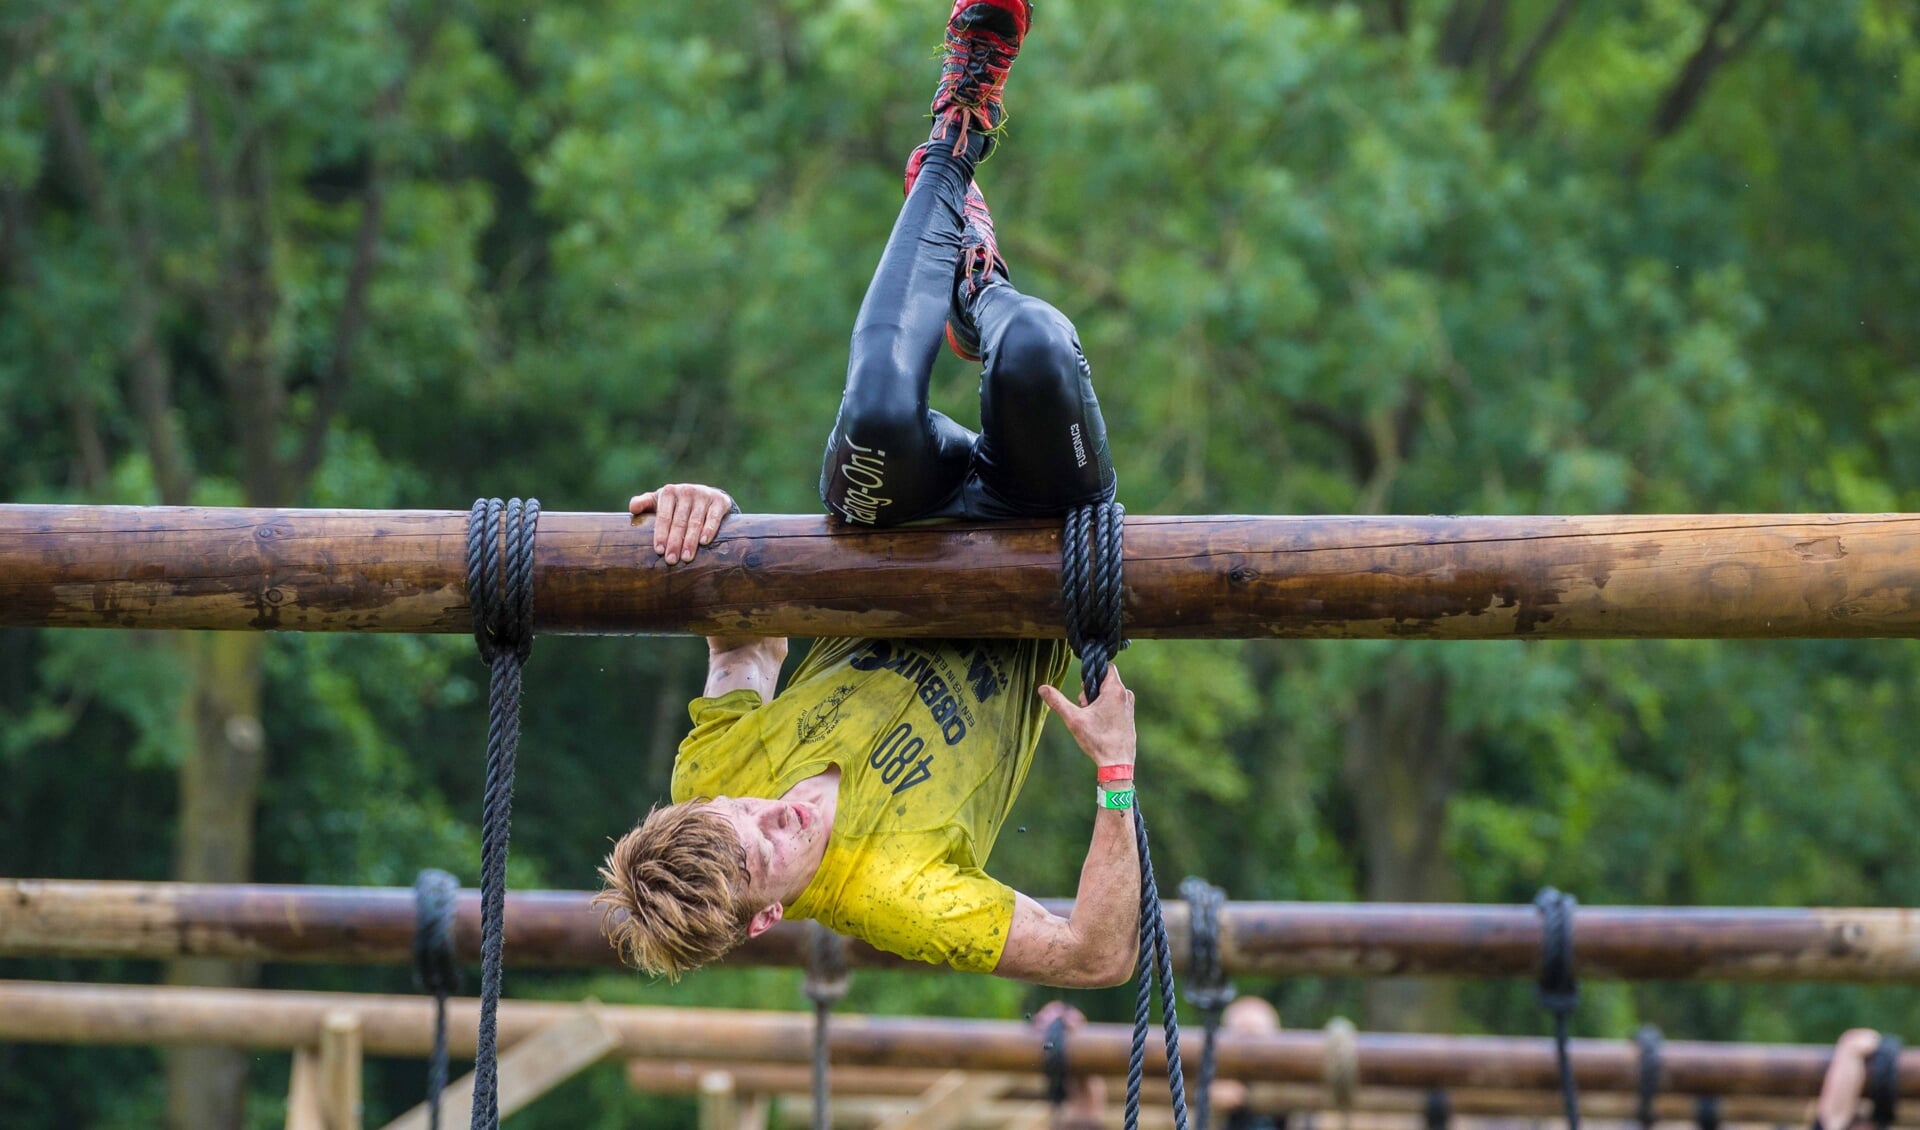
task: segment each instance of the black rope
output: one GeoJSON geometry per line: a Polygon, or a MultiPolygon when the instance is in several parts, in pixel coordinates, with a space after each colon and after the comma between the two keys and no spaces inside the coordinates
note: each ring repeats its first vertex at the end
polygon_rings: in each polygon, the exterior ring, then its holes
{"type": "MultiPolygon", "coordinates": [[[[1068,512],[1063,525],[1061,577],[1067,639],[1082,663],[1082,693],[1089,703],[1097,699],[1110,662],[1129,642],[1124,638],[1123,531],[1125,508],[1115,501],[1080,506],[1068,512]]],[[[1162,1014],[1170,1096],[1176,1130],[1187,1130],[1187,1112],[1171,956],[1150,856],[1149,837],[1137,793],[1132,811],[1140,869],[1139,946],[1136,968],[1138,983],[1124,1122],[1126,1130],[1137,1130],[1141,1087],[1154,986],[1158,987],[1162,1014]]]]}
{"type": "Polygon", "coordinates": [[[1660,1086],[1663,1069],[1661,1057],[1663,1042],[1661,1030],[1655,1025],[1645,1024],[1636,1032],[1635,1041],[1639,1053],[1638,1074],[1638,1095],[1636,1109],[1636,1119],[1643,1128],[1651,1128],[1657,1120],[1655,1102],[1660,1086]]]}
{"type": "Polygon", "coordinates": [[[1208,1130],[1211,1118],[1211,1091],[1216,1071],[1217,1036],[1223,1010],[1235,997],[1236,993],[1222,966],[1219,932],[1219,916],[1226,897],[1224,891],[1197,877],[1190,877],[1181,882],[1180,893],[1189,906],[1189,932],[1190,952],[1185,992],[1188,1002],[1200,1011],[1204,1034],[1199,1079],[1194,1098],[1195,1122],[1200,1130],[1208,1130]]]}
{"type": "Polygon", "coordinates": [[[831,1098],[829,1054],[829,1023],[832,1006],[846,995],[849,980],[844,938],[815,920],[809,923],[807,970],[803,988],[813,1005],[815,1018],[813,1042],[812,1083],[813,1099],[812,1130],[830,1130],[831,1098]]]}
{"type": "Polygon", "coordinates": [[[1423,1113],[1426,1130],[1447,1130],[1452,1114],[1449,1095],[1446,1091],[1437,1088],[1429,1090],[1426,1096],[1423,1113]]]}
{"type": "Polygon", "coordinates": [[[1157,983],[1162,1013],[1170,1100],[1176,1130],[1189,1130],[1170,947],[1161,912],[1161,906],[1150,858],[1148,835],[1141,806],[1136,794],[1134,809],[1134,822],[1141,874],[1140,907],[1140,942],[1136,973],[1138,983],[1124,1122],[1126,1130],[1137,1130],[1147,1034],[1150,1026],[1151,987],[1157,983]]]}
{"type": "Polygon", "coordinates": [[[1698,1130],[1720,1130],[1722,1117],[1720,1100],[1717,1096],[1703,1095],[1696,1099],[1695,1117],[1698,1130]]]}
{"type": "Polygon", "coordinates": [[[1867,1059],[1866,1096],[1871,1102],[1873,1121],[1878,1130],[1885,1130],[1896,1121],[1899,1092],[1899,1059],[1903,1044],[1898,1037],[1882,1034],[1874,1051],[1867,1059]]]}
{"type": "Polygon", "coordinates": [[[1124,507],[1117,503],[1097,503],[1072,509],[1066,516],[1063,533],[1062,568],[1062,594],[1065,607],[1067,640],[1082,663],[1082,690],[1089,703],[1096,699],[1110,662],[1130,642],[1124,639],[1122,565],[1124,507]]]}
{"type": "Polygon", "coordinates": [[[1069,1071],[1066,1048],[1066,1017],[1064,1013],[1052,1020],[1045,1029],[1041,1048],[1042,1054],[1042,1069],[1046,1082],[1048,1102],[1057,1111],[1066,1103],[1069,1079],[1069,1071]]]}
{"type": "Polygon", "coordinates": [[[504,939],[503,922],[513,783],[520,728],[522,673],[533,642],[533,601],[532,580],[539,501],[478,499],[470,511],[467,535],[468,594],[479,655],[490,667],[487,767],[482,819],[482,969],[471,1130],[497,1130],[499,1122],[497,1062],[497,1006],[502,984],[504,939]]]}
{"type": "Polygon", "coordinates": [[[1579,999],[1579,988],[1574,973],[1573,942],[1573,914],[1578,902],[1575,898],[1548,886],[1538,894],[1534,902],[1542,917],[1542,958],[1537,990],[1539,1004],[1553,1015],[1555,1047],[1563,1101],[1569,1130],[1579,1130],[1578,1099],[1570,1060],[1569,1041],[1569,1018],[1579,999]]]}
{"type": "Polygon", "coordinates": [[[415,985],[435,998],[433,1045],[429,1063],[427,1097],[429,1130],[439,1130],[441,1098],[448,1078],[447,1000],[460,991],[460,970],[454,946],[453,931],[459,881],[449,873],[434,869],[421,870],[414,884],[416,925],[413,950],[415,985]]]}

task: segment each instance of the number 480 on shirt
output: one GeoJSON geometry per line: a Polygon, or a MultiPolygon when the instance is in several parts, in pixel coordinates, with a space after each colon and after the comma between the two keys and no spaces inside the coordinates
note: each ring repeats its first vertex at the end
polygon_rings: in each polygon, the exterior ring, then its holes
{"type": "Polygon", "coordinates": [[[911,724],[903,721],[878,742],[868,758],[870,767],[880,772],[882,783],[893,786],[892,793],[897,795],[914,786],[930,779],[930,764],[933,759],[933,754],[922,754],[926,744],[924,739],[914,734],[911,724]]]}

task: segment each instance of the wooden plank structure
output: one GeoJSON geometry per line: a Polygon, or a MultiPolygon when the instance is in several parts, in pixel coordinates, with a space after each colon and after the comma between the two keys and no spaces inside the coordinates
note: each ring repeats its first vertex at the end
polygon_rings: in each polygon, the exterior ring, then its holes
{"type": "MultiPolygon", "coordinates": [[[[135,958],[213,957],[265,961],[409,963],[416,918],[411,889],[0,879],[0,957],[135,958]]],[[[1920,912],[1884,909],[1653,908],[1581,906],[1574,921],[1579,975],[1586,979],[1762,981],[1920,982],[1920,912]]],[[[1221,914],[1221,962],[1230,974],[1265,976],[1533,976],[1540,956],[1540,919],[1532,906],[1233,902],[1221,914]]],[[[524,891],[507,894],[506,959],[532,966],[617,966],[587,892],[524,891]]],[[[806,965],[804,923],[784,923],[728,958],[729,965],[806,965]]],[[[478,960],[479,894],[466,890],[458,901],[454,941],[464,960],[478,960]]],[[[865,968],[945,969],[902,960],[849,939],[849,965],[865,968]]],[[[1177,964],[1183,965],[1189,950],[1187,906],[1171,901],[1163,905],[1177,964]]],[[[1048,905],[1064,913],[1072,904],[1055,900],[1048,905]]]]}
{"type": "MultiPolygon", "coordinates": [[[[1127,630],[1136,638],[1331,637],[1486,639],[1501,638],[1920,637],[1920,514],[1570,517],[1129,517],[1125,532],[1127,630]]],[[[737,515],[693,564],[670,567],[652,553],[650,523],[615,514],[549,513],[540,516],[534,584],[537,629],[551,633],[755,632],[791,636],[1061,636],[1058,524],[1018,522],[876,531],[835,525],[818,516],[737,515]]],[[[471,630],[465,586],[465,512],[291,510],[0,505],[0,626],[465,633],[471,630]]]]}
{"type": "MultiPolygon", "coordinates": [[[[600,1015],[598,1002],[590,1001],[573,1007],[573,1014],[515,1044],[499,1057],[498,1112],[502,1119],[514,1114],[540,1096],[613,1052],[619,1040],[600,1015]]],[[[469,1074],[447,1085],[440,1098],[440,1125],[452,1128],[469,1124],[472,1116],[473,1074],[469,1074]]],[[[425,1101],[385,1126],[382,1130],[429,1130],[432,1111],[425,1101]]]]}
{"type": "MultiPolygon", "coordinates": [[[[315,1044],[326,1015],[344,1010],[360,1017],[365,1055],[425,1056],[432,1042],[432,1002],[423,997],[0,981],[0,1041],[84,1045],[205,1045],[289,1049],[315,1044]]],[[[1551,1090],[1558,1081],[1553,1044],[1547,1038],[1467,1037],[1362,1033],[1356,1038],[1356,1080],[1361,1086],[1551,1090]]],[[[941,1066],[971,1072],[1031,1073],[1039,1067],[1041,1034],[1023,1023],[1000,1021],[862,1016],[836,1015],[828,1039],[834,1064],[900,1067],[941,1066]]],[[[599,1008],[623,1056],[801,1064],[810,1060],[812,1017],[805,1013],[607,1005],[599,1008]]],[[[1816,1096],[1830,1052],[1825,1046],[1749,1045],[1670,1041],[1662,1049],[1665,1091],[1805,1098],[1816,1096]]],[[[1282,1083],[1323,1083],[1329,1071],[1327,1039],[1320,1032],[1284,1032],[1257,1036],[1223,1032],[1218,1049],[1219,1074],[1282,1083]]],[[[1633,1042],[1577,1039],[1572,1042],[1573,1074],[1582,1092],[1637,1093],[1639,1057],[1633,1042]]],[[[1112,1076],[1126,1071],[1131,1026],[1092,1023],[1065,1036],[1068,1059],[1077,1071],[1112,1076]]],[[[578,1005],[504,1000],[499,1011],[499,1039],[509,1047],[577,1013],[578,1005]]],[[[469,1057],[474,1051],[477,1001],[450,1003],[450,1054],[469,1057]]],[[[1902,1098],[1920,1098],[1920,1048],[1902,1052],[1897,1082],[1902,1098]]],[[[1198,1041],[1182,1045],[1190,1070],[1197,1070],[1198,1041]]],[[[1149,1045],[1148,1070],[1164,1067],[1164,1052],[1149,1045]]]]}

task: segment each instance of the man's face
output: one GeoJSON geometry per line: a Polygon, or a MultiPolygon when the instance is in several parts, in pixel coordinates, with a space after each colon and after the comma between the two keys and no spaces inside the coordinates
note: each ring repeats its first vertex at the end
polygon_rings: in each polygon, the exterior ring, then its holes
{"type": "Polygon", "coordinates": [[[814,804],[789,800],[720,797],[711,802],[711,809],[726,818],[734,829],[744,849],[748,874],[748,900],[756,905],[787,902],[801,893],[823,857],[827,837],[822,814],[814,804]]]}

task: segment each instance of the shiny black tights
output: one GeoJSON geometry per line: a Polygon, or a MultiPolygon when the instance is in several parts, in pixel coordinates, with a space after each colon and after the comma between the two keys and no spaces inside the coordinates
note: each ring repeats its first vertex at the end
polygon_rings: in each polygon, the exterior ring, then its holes
{"type": "Polygon", "coordinates": [[[1020,293],[999,274],[969,297],[957,282],[966,189],[973,173],[972,153],[954,155],[946,144],[932,145],[893,229],[855,321],[845,393],[826,447],[820,487],[827,509],[848,522],[884,526],[922,518],[992,519],[1057,515],[1074,506],[1114,497],[1115,477],[1088,365],[1071,322],[1050,304],[1020,293]],[[977,435],[929,406],[929,381],[948,317],[967,320],[977,332],[982,360],[981,432],[977,435]]]}

